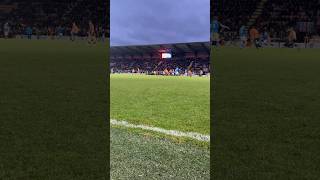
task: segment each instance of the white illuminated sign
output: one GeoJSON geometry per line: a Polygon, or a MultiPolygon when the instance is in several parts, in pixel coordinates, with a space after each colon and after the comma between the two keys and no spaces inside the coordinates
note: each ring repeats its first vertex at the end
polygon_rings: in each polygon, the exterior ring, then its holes
{"type": "Polygon", "coordinates": [[[172,54],[170,53],[162,53],[161,56],[163,59],[172,58],[172,54]]]}

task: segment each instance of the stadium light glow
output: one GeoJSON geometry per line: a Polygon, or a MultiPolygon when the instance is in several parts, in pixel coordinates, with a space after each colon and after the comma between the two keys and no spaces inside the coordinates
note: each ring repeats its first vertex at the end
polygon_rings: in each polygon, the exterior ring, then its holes
{"type": "Polygon", "coordinates": [[[170,53],[162,53],[161,56],[162,59],[165,59],[172,58],[172,54],[170,53]]]}

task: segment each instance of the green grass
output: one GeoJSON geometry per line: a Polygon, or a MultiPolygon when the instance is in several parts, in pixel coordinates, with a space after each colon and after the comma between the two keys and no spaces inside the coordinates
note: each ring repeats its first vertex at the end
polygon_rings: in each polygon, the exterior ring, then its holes
{"type": "Polygon", "coordinates": [[[124,128],[111,128],[111,179],[127,179],[138,180],[161,179],[165,180],[170,179],[199,179],[203,180],[210,179],[210,154],[208,150],[186,143],[177,143],[165,138],[155,138],[153,134],[146,132],[134,132],[136,133],[129,132],[124,128]]]}
{"type": "MultiPolygon", "coordinates": [[[[166,129],[196,132],[206,134],[210,134],[210,113],[209,109],[210,105],[210,85],[209,78],[189,77],[171,77],[157,76],[135,75],[117,74],[110,77],[110,90],[111,100],[110,107],[111,118],[119,120],[125,120],[131,123],[138,124],[142,124],[166,129]]],[[[209,179],[210,171],[210,162],[209,143],[183,138],[174,137],[144,130],[123,128],[118,126],[112,126],[111,133],[111,178],[117,179],[209,179]]]]}
{"type": "Polygon", "coordinates": [[[154,76],[117,74],[110,77],[111,111],[111,118],[119,120],[125,120],[137,124],[142,124],[174,130],[198,132],[205,134],[210,134],[210,85],[209,78],[189,77],[174,77],[154,76]]]}
{"type": "Polygon", "coordinates": [[[67,41],[54,41],[0,40],[0,145],[0,179],[104,179],[108,178],[107,162],[108,156],[107,151],[109,146],[106,111],[107,104],[106,81],[106,73],[108,49],[105,45],[90,46],[83,42],[72,43],[67,41]]]}
{"type": "Polygon", "coordinates": [[[211,145],[213,154],[211,155],[214,179],[290,179],[305,180],[319,179],[320,173],[320,157],[318,156],[320,147],[320,96],[319,92],[320,86],[319,68],[320,64],[320,49],[265,49],[261,50],[251,49],[240,50],[235,48],[212,50],[212,61],[215,71],[213,87],[214,91],[213,101],[213,113],[214,117],[212,131],[214,138],[211,145]]]}

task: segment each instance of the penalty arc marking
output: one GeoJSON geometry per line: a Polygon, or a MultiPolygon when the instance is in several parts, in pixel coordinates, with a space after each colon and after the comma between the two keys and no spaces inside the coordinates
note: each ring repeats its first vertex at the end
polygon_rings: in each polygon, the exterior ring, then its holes
{"type": "Polygon", "coordinates": [[[185,137],[194,139],[200,141],[210,142],[210,136],[208,135],[204,135],[199,133],[193,132],[185,132],[174,130],[167,130],[162,128],[154,127],[143,125],[139,125],[131,124],[126,121],[120,121],[113,119],[111,119],[111,124],[114,125],[131,128],[141,129],[148,130],[152,131],[157,132],[168,135],[180,137],[185,137]]]}

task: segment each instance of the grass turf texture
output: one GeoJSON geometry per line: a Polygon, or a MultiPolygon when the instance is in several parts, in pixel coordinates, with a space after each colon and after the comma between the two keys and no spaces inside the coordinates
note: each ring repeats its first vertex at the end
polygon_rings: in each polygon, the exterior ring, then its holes
{"type": "Polygon", "coordinates": [[[155,138],[154,135],[147,132],[140,131],[135,133],[129,132],[124,128],[111,128],[111,179],[143,179],[165,179],[163,180],[172,179],[210,179],[209,163],[210,153],[205,149],[186,143],[177,143],[161,138],[155,138]]]}
{"type": "Polygon", "coordinates": [[[156,76],[116,74],[110,76],[111,110],[111,118],[119,120],[125,120],[131,123],[138,124],[142,124],[166,129],[183,131],[188,132],[196,132],[204,134],[209,134],[210,130],[209,124],[210,122],[210,113],[209,108],[210,96],[209,92],[210,88],[209,78],[189,77],[178,77],[156,76]]]}
{"type": "Polygon", "coordinates": [[[108,133],[106,118],[106,69],[108,49],[105,45],[90,46],[83,42],[54,41],[0,40],[0,142],[0,179],[107,179],[108,175],[107,164],[108,133]]]}
{"type": "MultiPolygon", "coordinates": [[[[209,115],[210,89],[209,78],[172,77],[118,74],[110,76],[111,109],[110,114],[113,119],[124,120],[134,124],[142,124],[166,129],[209,134],[210,125],[209,115]]],[[[179,137],[177,138],[149,131],[112,126],[111,133],[111,177],[114,179],[180,179],[209,179],[210,172],[208,143],[179,137]]]]}
{"type": "Polygon", "coordinates": [[[213,179],[306,179],[310,180],[319,178],[320,160],[319,156],[320,142],[320,117],[319,113],[320,105],[320,97],[319,93],[320,85],[319,69],[320,65],[320,49],[265,49],[261,50],[251,49],[240,50],[235,48],[212,50],[211,62],[215,70],[215,74],[213,86],[214,94],[212,99],[214,116],[212,129],[214,137],[211,144],[212,150],[213,179]]]}

